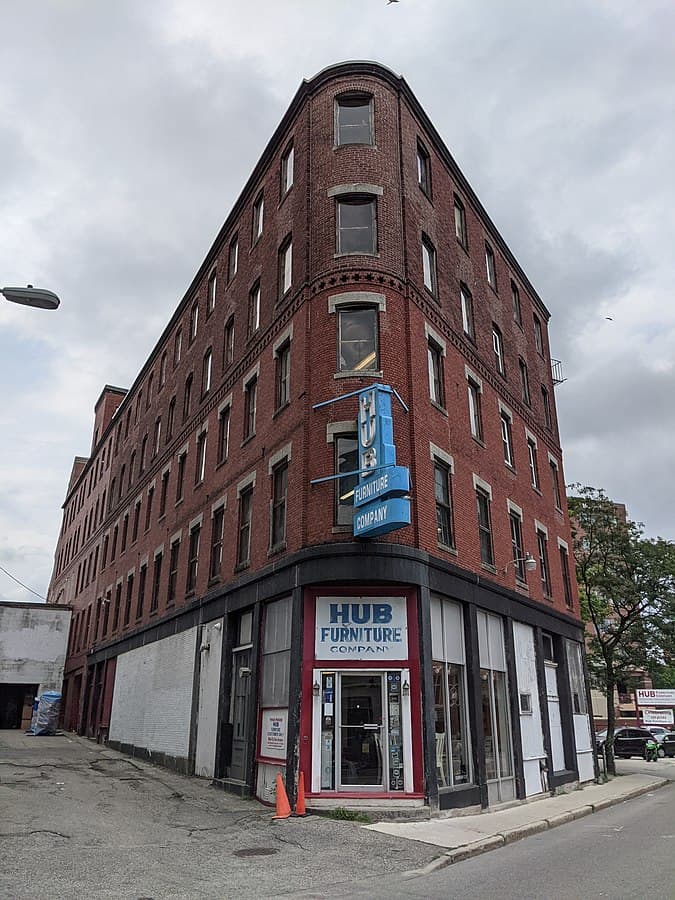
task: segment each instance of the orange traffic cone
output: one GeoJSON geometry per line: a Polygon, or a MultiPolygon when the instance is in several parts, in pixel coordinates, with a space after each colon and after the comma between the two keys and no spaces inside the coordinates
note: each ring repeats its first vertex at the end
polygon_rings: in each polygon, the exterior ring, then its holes
{"type": "Polygon", "coordinates": [[[291,814],[291,810],[290,806],[280,773],[277,773],[276,780],[276,813],[273,817],[273,819],[284,819],[289,818],[291,814]]]}
{"type": "Polygon", "coordinates": [[[301,770],[299,774],[296,807],[294,815],[297,817],[302,817],[306,816],[305,794],[304,785],[304,774],[301,770]]]}

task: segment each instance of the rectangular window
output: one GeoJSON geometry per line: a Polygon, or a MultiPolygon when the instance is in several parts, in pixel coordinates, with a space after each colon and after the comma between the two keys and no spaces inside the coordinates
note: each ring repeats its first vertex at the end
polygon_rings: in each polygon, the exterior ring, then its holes
{"type": "Polygon", "coordinates": [[[218,421],[219,426],[218,437],[217,463],[219,464],[223,462],[227,459],[229,446],[230,412],[230,406],[228,405],[221,410],[218,421]]]}
{"type": "Polygon", "coordinates": [[[155,422],[154,428],[153,439],[153,445],[152,452],[153,458],[156,457],[159,452],[161,440],[161,417],[158,417],[155,422]]]}
{"type": "Polygon", "coordinates": [[[212,532],[209,571],[209,578],[213,579],[220,576],[222,567],[222,558],[224,527],[224,508],[220,507],[214,512],[212,520],[212,532]]]}
{"type": "Polygon", "coordinates": [[[492,288],[496,290],[497,286],[495,262],[494,252],[488,243],[485,243],[485,251],[486,271],[488,283],[492,288]]]}
{"type": "Polygon", "coordinates": [[[374,144],[372,123],[373,115],[373,102],[372,97],[361,95],[354,95],[336,98],[336,125],[335,144],[339,146],[349,144],[365,144],[370,145],[374,144]]]}
{"type": "Polygon", "coordinates": [[[201,525],[194,525],[190,531],[188,566],[186,584],[186,592],[196,591],[198,568],[200,540],[201,525]]]}
{"type": "Polygon", "coordinates": [[[183,498],[185,473],[187,454],[182,452],[178,458],[177,480],[176,487],[176,503],[180,502],[183,498]]]}
{"type": "Polygon", "coordinates": [[[264,205],[264,196],[261,194],[254,203],[252,215],[252,244],[255,244],[262,235],[263,231],[264,205]]]}
{"type": "Polygon", "coordinates": [[[228,252],[228,282],[232,280],[237,273],[238,265],[238,234],[235,234],[233,238],[231,239],[228,252]]]}
{"type": "Polygon", "coordinates": [[[138,619],[142,618],[144,610],[144,604],[147,575],[147,564],[140,566],[139,572],[139,576],[136,611],[136,618],[138,619]]]}
{"type": "Polygon", "coordinates": [[[535,346],[538,353],[543,356],[543,340],[542,327],[540,319],[533,313],[533,318],[535,341],[535,346]]]}
{"type": "Polygon", "coordinates": [[[171,399],[168,409],[167,417],[166,444],[172,439],[173,435],[175,416],[176,398],[175,394],[171,399]]]}
{"type": "Polygon", "coordinates": [[[528,461],[531,480],[531,484],[535,489],[539,489],[539,483],[537,457],[537,449],[536,444],[532,439],[528,438],[527,442],[528,452],[528,461]]]}
{"type": "Polygon", "coordinates": [[[565,602],[567,608],[572,608],[573,603],[571,585],[569,563],[568,552],[562,545],[559,550],[565,602]]]}
{"type": "Polygon", "coordinates": [[[272,476],[271,532],[271,548],[274,549],[283,545],[286,537],[287,484],[288,476],[288,462],[285,460],[273,469],[272,476]]]}
{"type": "Polygon", "coordinates": [[[281,299],[290,289],[292,281],[292,241],[289,236],[284,242],[279,251],[278,268],[279,296],[281,299]]]}
{"type": "Polygon", "coordinates": [[[147,409],[151,406],[152,397],[154,374],[155,373],[151,373],[148,379],[146,394],[146,401],[145,408],[147,409]]]}
{"type": "Polygon", "coordinates": [[[234,318],[232,315],[225,324],[223,344],[223,369],[227,369],[233,361],[234,357],[234,318]]]}
{"type": "Polygon", "coordinates": [[[530,404],[530,400],[529,379],[527,366],[524,360],[520,357],[519,364],[521,387],[521,394],[523,402],[529,406],[530,404]]]}
{"type": "Polygon", "coordinates": [[[113,532],[111,548],[111,562],[115,560],[117,545],[119,529],[119,525],[115,525],[113,532]]]}
{"type": "Polygon", "coordinates": [[[426,149],[420,141],[417,142],[417,174],[419,186],[428,197],[431,198],[431,171],[430,156],[426,149]]]}
{"type": "Polygon", "coordinates": [[[175,336],[174,345],[174,352],[173,361],[174,369],[179,363],[181,358],[182,350],[182,329],[178,328],[175,336]]]}
{"type": "Polygon", "coordinates": [[[460,291],[462,321],[462,325],[464,333],[473,340],[475,335],[474,332],[474,323],[472,297],[467,288],[461,284],[460,291]]]}
{"type": "Polygon", "coordinates": [[[152,508],[155,488],[151,486],[148,490],[147,499],[146,509],[145,524],[144,529],[146,532],[150,529],[152,508]]]}
{"type": "MultiPolygon", "coordinates": [[[[335,449],[335,474],[354,473],[358,471],[359,465],[358,444],[356,434],[343,434],[335,437],[334,445],[335,449]]],[[[335,481],[336,489],[336,525],[351,525],[353,517],[353,501],[354,489],[358,481],[358,474],[346,474],[335,481]]]]}
{"type": "Polygon", "coordinates": [[[133,574],[130,574],[127,579],[127,585],[125,603],[124,612],[123,627],[128,627],[131,617],[132,599],[134,578],[133,574]]]}
{"type": "Polygon", "coordinates": [[[547,535],[542,531],[537,528],[537,538],[541,581],[543,594],[547,597],[551,597],[551,590],[547,549],[547,535]]]}
{"type": "Polygon", "coordinates": [[[159,513],[160,520],[165,515],[166,509],[166,505],[170,472],[167,471],[162,474],[161,485],[159,513]]]}
{"type": "Polygon", "coordinates": [[[215,308],[216,302],[217,278],[216,270],[214,270],[209,277],[207,289],[207,316],[211,314],[215,308]]]}
{"type": "Polygon", "coordinates": [[[167,353],[165,350],[161,358],[159,373],[159,388],[163,387],[166,381],[167,361],[167,353]]]}
{"type": "Polygon", "coordinates": [[[126,548],[128,533],[129,515],[125,514],[122,527],[121,544],[120,552],[123,553],[126,548]]]}
{"type": "Polygon", "coordinates": [[[493,350],[495,359],[495,366],[497,371],[500,375],[505,376],[505,369],[503,345],[502,335],[500,330],[493,322],[492,331],[493,350]]]}
{"type": "Polygon", "coordinates": [[[450,467],[439,460],[434,460],[434,477],[437,535],[438,543],[446,547],[454,547],[454,537],[452,513],[451,474],[450,467]]]}
{"type": "Polygon", "coordinates": [[[240,566],[248,565],[250,560],[250,540],[252,507],[253,487],[250,486],[241,491],[239,499],[239,514],[238,535],[237,564],[240,566]]]}
{"type": "Polygon", "coordinates": [[[555,461],[549,458],[549,462],[551,477],[554,501],[556,509],[562,510],[561,495],[558,474],[558,467],[555,461]]]}
{"type": "Polygon", "coordinates": [[[470,427],[472,436],[481,442],[483,438],[481,408],[481,390],[479,385],[475,383],[472,379],[468,379],[468,397],[469,407],[470,427]]]}
{"type": "Polygon", "coordinates": [[[257,282],[253,287],[249,293],[248,306],[248,331],[247,333],[249,338],[260,328],[260,282],[257,282]]]}
{"type": "Polygon", "coordinates": [[[435,297],[437,294],[437,283],[436,252],[434,246],[426,236],[423,236],[422,242],[423,279],[425,288],[435,297]]]}
{"type": "Polygon", "coordinates": [[[459,604],[432,597],[431,604],[435,750],[435,763],[439,787],[453,787],[470,783],[472,776],[465,669],[464,628],[462,609],[459,604]]]}
{"type": "Polygon", "coordinates": [[[244,398],[244,441],[255,435],[256,425],[257,395],[257,376],[255,376],[245,385],[244,398]]]}
{"type": "Polygon", "coordinates": [[[289,191],[293,184],[294,178],[294,146],[291,144],[282,156],[280,173],[281,177],[281,196],[283,197],[289,191]]]}
{"type": "Polygon", "coordinates": [[[367,372],[377,371],[379,367],[378,350],[378,314],[377,307],[346,307],[338,309],[338,349],[339,371],[343,372],[350,371],[367,372]]]}
{"type": "Polygon", "coordinates": [[[199,309],[198,301],[195,301],[191,308],[190,316],[189,337],[191,343],[196,337],[198,329],[199,309]]]}
{"type": "Polygon", "coordinates": [[[542,404],[544,413],[544,422],[545,426],[548,430],[552,430],[552,421],[549,394],[547,388],[543,385],[541,385],[542,404]]]}
{"type": "Polygon", "coordinates": [[[501,432],[503,447],[504,461],[508,466],[513,467],[514,463],[512,440],[512,425],[510,416],[505,412],[502,411],[500,416],[501,432]]]}
{"type": "Polygon", "coordinates": [[[180,546],[180,538],[171,543],[170,550],[169,573],[167,593],[167,606],[174,604],[176,599],[177,580],[180,546]]]}
{"type": "Polygon", "coordinates": [[[522,582],[526,582],[526,574],[523,545],[522,532],[522,523],[521,518],[515,511],[510,511],[509,516],[512,547],[512,557],[516,578],[522,582]]]}
{"type": "Polygon", "coordinates": [[[161,579],[161,573],[162,567],[163,555],[161,552],[156,555],[154,560],[153,581],[153,587],[151,599],[150,612],[156,611],[158,607],[159,595],[161,579]]]}
{"type": "Polygon", "coordinates": [[[203,482],[205,475],[205,470],[207,446],[207,431],[202,431],[197,438],[196,466],[195,471],[195,485],[200,484],[203,482]]]}
{"type": "Polygon", "coordinates": [[[112,632],[114,633],[118,628],[120,619],[121,603],[122,584],[120,583],[116,585],[115,596],[113,611],[112,632]]]}
{"type": "Polygon", "coordinates": [[[465,209],[459,198],[455,194],[454,199],[454,215],[456,239],[465,250],[468,249],[468,235],[466,221],[465,209]]]}
{"type": "Polygon", "coordinates": [[[146,432],[142,440],[140,456],[139,471],[139,475],[145,471],[146,465],[147,452],[148,436],[146,432]]]}
{"type": "Polygon", "coordinates": [[[210,390],[211,386],[212,364],[212,351],[210,347],[206,352],[203,358],[202,371],[202,397],[206,395],[210,390]]]}
{"type": "Polygon", "coordinates": [[[476,488],[477,511],[481,560],[485,565],[494,566],[493,544],[492,539],[490,509],[490,499],[488,493],[480,488],[476,488]]]}
{"type": "Polygon", "coordinates": [[[107,634],[109,621],[111,602],[111,593],[112,592],[108,591],[105,598],[103,602],[103,612],[102,635],[104,638],[107,634]]]}
{"type": "Polygon", "coordinates": [[[566,640],[571,699],[572,701],[573,714],[578,715],[587,715],[587,708],[585,682],[583,671],[582,645],[578,641],[566,640]]]}
{"type": "Polygon", "coordinates": [[[377,250],[376,199],[371,196],[354,195],[337,199],[337,254],[375,254],[377,250]]]}
{"type": "Polygon", "coordinates": [[[141,501],[138,501],[135,505],[133,521],[132,534],[132,543],[136,541],[138,537],[139,525],[140,521],[141,505],[141,501]]]}
{"type": "Polygon", "coordinates": [[[290,341],[286,341],[275,351],[275,409],[279,410],[290,402],[290,341]]]}
{"type": "Polygon", "coordinates": [[[190,414],[191,406],[192,389],[193,381],[193,375],[191,372],[187,377],[185,382],[183,406],[183,421],[186,421],[190,414]]]}
{"type": "Polygon", "coordinates": [[[444,408],[445,404],[443,371],[443,350],[430,338],[427,346],[428,368],[430,399],[439,406],[444,408]]]}
{"type": "Polygon", "coordinates": [[[511,282],[512,304],[514,321],[520,326],[522,327],[522,311],[519,290],[516,284],[512,280],[511,282]]]}

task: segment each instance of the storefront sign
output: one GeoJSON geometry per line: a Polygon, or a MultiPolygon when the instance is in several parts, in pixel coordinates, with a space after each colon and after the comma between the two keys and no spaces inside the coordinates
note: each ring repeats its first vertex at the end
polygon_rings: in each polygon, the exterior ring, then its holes
{"type": "Polygon", "coordinates": [[[406,598],[357,597],[353,598],[319,597],[316,601],[315,657],[322,660],[355,659],[402,660],[408,658],[406,598]]]}
{"type": "Polygon", "coordinates": [[[675,689],[637,689],[636,694],[637,704],[640,706],[666,706],[675,707],[675,689]]]}
{"type": "Polygon", "coordinates": [[[387,385],[374,384],[359,393],[358,434],[359,456],[359,482],[354,491],[354,501],[353,532],[355,537],[375,537],[398,529],[410,523],[410,500],[404,496],[409,491],[409,469],[396,465],[396,450],[393,440],[393,424],[391,404],[392,389],[387,385]]]}
{"type": "Polygon", "coordinates": [[[286,760],[287,724],[288,709],[263,709],[261,715],[261,734],[260,755],[265,758],[286,760]]]}
{"type": "Polygon", "coordinates": [[[670,725],[674,724],[675,717],[672,709],[664,710],[649,710],[645,709],[642,713],[642,720],[645,725],[670,725]]]}

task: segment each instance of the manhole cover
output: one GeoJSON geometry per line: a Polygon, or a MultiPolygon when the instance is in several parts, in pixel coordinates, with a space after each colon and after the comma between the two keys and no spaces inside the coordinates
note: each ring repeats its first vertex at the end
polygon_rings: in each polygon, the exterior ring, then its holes
{"type": "Polygon", "coordinates": [[[276,854],[279,850],[275,848],[269,848],[260,847],[256,848],[246,848],[237,850],[233,852],[233,855],[239,857],[245,857],[266,856],[276,854]]]}

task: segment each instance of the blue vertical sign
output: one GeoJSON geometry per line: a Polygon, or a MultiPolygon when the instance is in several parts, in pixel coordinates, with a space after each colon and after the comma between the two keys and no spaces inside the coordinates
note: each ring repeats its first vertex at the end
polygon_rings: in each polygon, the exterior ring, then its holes
{"type": "Polygon", "coordinates": [[[359,480],[354,492],[353,534],[357,537],[376,537],[410,524],[410,477],[408,467],[396,466],[396,450],[393,440],[393,424],[391,402],[392,388],[387,385],[374,384],[358,393],[359,410],[358,416],[359,480]]]}

